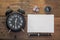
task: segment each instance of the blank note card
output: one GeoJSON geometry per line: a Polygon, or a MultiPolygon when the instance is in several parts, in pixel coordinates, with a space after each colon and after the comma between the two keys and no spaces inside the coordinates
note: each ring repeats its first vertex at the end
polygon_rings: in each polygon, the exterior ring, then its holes
{"type": "Polygon", "coordinates": [[[41,33],[39,32],[44,33],[54,33],[54,15],[50,14],[46,15],[47,14],[28,14],[28,16],[27,21],[28,19],[27,24],[27,32],[29,33],[34,32],[38,32],[41,33]]]}

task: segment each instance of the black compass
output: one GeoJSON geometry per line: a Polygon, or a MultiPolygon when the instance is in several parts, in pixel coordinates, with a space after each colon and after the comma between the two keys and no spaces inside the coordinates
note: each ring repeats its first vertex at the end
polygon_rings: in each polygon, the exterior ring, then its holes
{"type": "Polygon", "coordinates": [[[25,19],[23,15],[16,12],[15,12],[13,13],[12,13],[8,15],[6,20],[6,24],[9,30],[11,30],[15,32],[20,31],[22,27],[24,30],[25,24],[25,19]]]}

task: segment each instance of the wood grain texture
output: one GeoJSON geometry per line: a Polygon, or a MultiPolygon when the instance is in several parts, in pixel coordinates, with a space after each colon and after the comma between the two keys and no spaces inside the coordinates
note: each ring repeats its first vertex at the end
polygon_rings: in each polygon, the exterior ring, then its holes
{"type": "Polygon", "coordinates": [[[32,10],[35,5],[37,5],[39,8],[40,9],[38,13],[40,14],[44,14],[45,12],[44,8],[47,6],[50,6],[52,9],[50,13],[54,14],[56,17],[60,17],[60,0],[0,0],[0,15],[5,15],[5,13],[7,9],[8,5],[9,6],[13,9],[15,9],[13,10],[21,8],[24,9],[26,12],[26,14],[30,13],[34,13],[32,10]],[[13,6],[15,7],[12,7],[13,6]]]}
{"type": "MultiPolygon", "coordinates": [[[[19,40],[60,40],[60,0],[0,0],[0,40],[3,40],[1,39],[6,40],[16,40],[14,39],[19,40]],[[43,37],[29,37],[27,34],[27,23],[26,25],[25,30],[24,28],[25,32],[25,33],[21,31],[16,33],[12,32],[8,33],[8,29],[7,29],[6,25],[5,21],[6,23],[6,18],[5,13],[7,9],[8,5],[9,6],[14,10],[16,10],[20,8],[24,9],[26,13],[26,15],[29,14],[34,14],[34,12],[32,10],[35,5],[36,5],[40,8],[40,12],[39,10],[38,14],[46,14],[46,11],[45,13],[44,8],[47,6],[51,6],[52,9],[50,13],[54,14],[55,16],[55,17],[54,21],[55,19],[54,24],[54,34],[50,37],[46,36],[48,37],[41,36],[43,37]],[[16,35],[16,39],[15,37],[16,35]]],[[[27,17],[25,18],[27,19],[27,17]]],[[[27,20],[25,21],[27,22],[27,20]]]]}

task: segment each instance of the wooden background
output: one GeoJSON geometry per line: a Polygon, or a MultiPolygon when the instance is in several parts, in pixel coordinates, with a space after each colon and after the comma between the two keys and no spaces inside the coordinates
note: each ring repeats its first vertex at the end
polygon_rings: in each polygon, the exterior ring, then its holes
{"type": "MultiPolygon", "coordinates": [[[[60,40],[60,0],[0,0],[0,40],[60,40]],[[8,6],[12,8],[10,9],[13,9],[15,11],[20,8],[24,9],[26,13],[25,14],[26,19],[27,17],[26,18],[27,14],[34,14],[34,12],[32,10],[35,5],[37,5],[38,6],[40,10],[39,10],[38,14],[46,14],[45,10],[43,9],[47,6],[50,6],[52,9],[50,13],[55,15],[54,26],[55,27],[54,30],[54,34],[53,35],[49,37],[50,36],[44,37],[45,36],[39,37],[30,37],[26,34],[27,26],[26,26],[24,30],[25,30],[25,33],[21,31],[22,32],[18,32],[16,33],[12,32],[8,33],[8,29],[7,29],[5,24],[6,18],[5,13],[7,9],[8,6]]],[[[26,21],[27,23],[27,20],[26,21]]],[[[27,25],[27,24],[26,23],[26,25],[27,25]]]]}

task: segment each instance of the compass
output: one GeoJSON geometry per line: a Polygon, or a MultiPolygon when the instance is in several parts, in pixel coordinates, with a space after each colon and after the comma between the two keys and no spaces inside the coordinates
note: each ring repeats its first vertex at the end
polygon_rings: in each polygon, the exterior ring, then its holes
{"type": "Polygon", "coordinates": [[[19,13],[15,12],[14,12],[10,14],[9,14],[6,19],[6,24],[8,29],[13,31],[16,32],[21,30],[21,28],[24,29],[25,25],[25,19],[23,15],[19,13]]]}
{"type": "Polygon", "coordinates": [[[45,7],[45,12],[51,12],[51,8],[52,7],[49,6],[45,7]]]}

